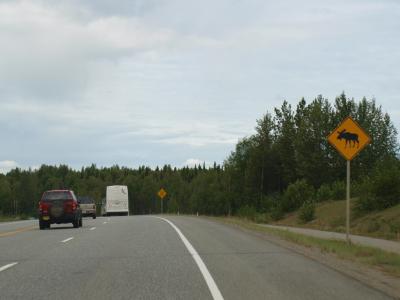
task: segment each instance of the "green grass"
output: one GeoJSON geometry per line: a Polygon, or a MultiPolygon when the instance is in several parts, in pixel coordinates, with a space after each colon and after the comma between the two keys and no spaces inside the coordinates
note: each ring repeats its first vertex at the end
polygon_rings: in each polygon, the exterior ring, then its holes
{"type": "Polygon", "coordinates": [[[400,255],[398,254],[371,247],[352,244],[343,241],[323,239],[290,232],[286,230],[267,228],[256,224],[250,221],[237,218],[220,217],[215,219],[226,223],[242,227],[246,229],[269,234],[282,238],[285,240],[307,247],[319,249],[323,252],[333,254],[342,259],[353,261],[364,265],[371,266],[389,274],[400,278],[400,255]]]}
{"type": "Polygon", "coordinates": [[[0,215],[0,223],[3,222],[10,222],[15,221],[26,220],[30,218],[31,217],[23,215],[19,216],[14,216],[0,215]]]}
{"type": "MultiPolygon", "coordinates": [[[[377,212],[373,212],[362,215],[356,213],[352,210],[351,215],[351,233],[361,235],[392,240],[400,240],[400,205],[399,205],[377,212]]],[[[341,232],[345,232],[345,208],[346,202],[344,201],[328,201],[316,204],[316,216],[315,220],[305,224],[298,223],[298,212],[288,214],[282,219],[273,224],[309,228],[330,231],[341,232]]],[[[351,204],[352,209],[354,206],[355,199],[352,199],[351,204]]]]}

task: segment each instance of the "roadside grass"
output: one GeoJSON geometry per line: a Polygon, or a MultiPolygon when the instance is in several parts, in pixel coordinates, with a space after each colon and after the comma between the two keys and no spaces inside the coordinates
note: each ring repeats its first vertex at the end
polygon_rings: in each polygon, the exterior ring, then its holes
{"type": "Polygon", "coordinates": [[[16,216],[0,215],[0,223],[3,222],[10,222],[14,221],[27,220],[31,218],[31,216],[22,215],[16,216]]]}
{"type": "MultiPolygon", "coordinates": [[[[380,211],[363,214],[355,213],[353,208],[356,200],[354,197],[351,201],[352,212],[351,213],[351,233],[361,235],[392,240],[400,241],[400,205],[399,205],[380,211]]],[[[327,201],[318,203],[316,207],[315,218],[313,221],[306,223],[298,223],[298,211],[286,215],[281,220],[273,222],[269,221],[267,222],[273,224],[299,227],[338,232],[345,232],[345,210],[346,200],[341,200],[337,201],[327,201]]]]}
{"type": "MultiPolygon", "coordinates": [[[[324,230],[330,230],[334,228],[338,231],[344,231],[345,227],[345,201],[325,201],[327,202],[317,203],[316,208],[315,214],[316,218],[312,221],[307,223],[302,224],[298,222],[298,211],[285,215],[282,219],[275,222],[274,223],[282,225],[297,226],[305,227],[310,228],[324,230]]],[[[354,200],[350,203],[354,204],[354,200]]]]}
{"type": "Polygon", "coordinates": [[[229,224],[239,226],[246,229],[263,233],[271,234],[283,239],[306,247],[320,249],[321,252],[333,254],[342,259],[348,260],[362,264],[374,267],[386,273],[400,278],[400,255],[395,253],[389,252],[376,248],[353,244],[349,244],[344,241],[323,239],[295,233],[282,229],[267,228],[247,220],[231,217],[213,217],[213,219],[229,224]]]}

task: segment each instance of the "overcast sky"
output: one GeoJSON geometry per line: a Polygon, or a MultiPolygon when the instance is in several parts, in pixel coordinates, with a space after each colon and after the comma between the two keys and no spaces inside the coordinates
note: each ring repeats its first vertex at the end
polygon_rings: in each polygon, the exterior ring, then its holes
{"type": "Polygon", "coordinates": [[[170,164],[179,167],[204,161],[222,163],[240,138],[253,133],[257,118],[281,104],[284,98],[294,105],[303,96],[309,101],[320,94],[332,100],[344,90],[347,95],[356,99],[375,97],[377,101],[391,116],[398,129],[400,122],[400,0],[302,0],[275,1],[261,0],[126,0],[0,1],[0,173],[15,167],[36,167],[42,164],[67,164],[76,169],[94,163],[100,166],[122,165],[130,167],[170,164]]]}

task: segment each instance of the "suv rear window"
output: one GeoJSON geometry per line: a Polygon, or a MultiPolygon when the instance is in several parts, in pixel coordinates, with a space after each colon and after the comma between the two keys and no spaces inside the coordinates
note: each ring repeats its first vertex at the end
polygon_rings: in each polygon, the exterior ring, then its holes
{"type": "Polygon", "coordinates": [[[45,192],[42,198],[43,201],[48,201],[61,200],[65,200],[72,199],[73,197],[70,192],[66,191],[56,191],[54,192],[45,192]]]}
{"type": "Polygon", "coordinates": [[[78,196],[78,200],[79,200],[81,204],[93,204],[94,202],[92,198],[83,196],[78,196]]]}

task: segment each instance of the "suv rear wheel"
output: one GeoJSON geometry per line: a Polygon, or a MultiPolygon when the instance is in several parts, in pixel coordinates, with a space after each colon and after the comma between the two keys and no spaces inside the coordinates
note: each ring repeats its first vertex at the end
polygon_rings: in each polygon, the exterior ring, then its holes
{"type": "Polygon", "coordinates": [[[95,219],[96,219],[96,214],[93,214],[92,218],[95,219]]]}
{"type": "Polygon", "coordinates": [[[47,226],[47,225],[44,221],[40,220],[39,221],[39,226],[40,230],[42,230],[48,227],[47,226]]]}
{"type": "Polygon", "coordinates": [[[40,230],[43,230],[47,228],[50,228],[50,222],[46,222],[46,221],[39,220],[39,226],[40,230]]]}
{"type": "Polygon", "coordinates": [[[82,227],[82,216],[79,220],[79,227],[82,227]]]}
{"type": "Polygon", "coordinates": [[[78,228],[79,226],[79,219],[75,219],[72,224],[73,224],[74,229],[75,228],[78,228]]]}

